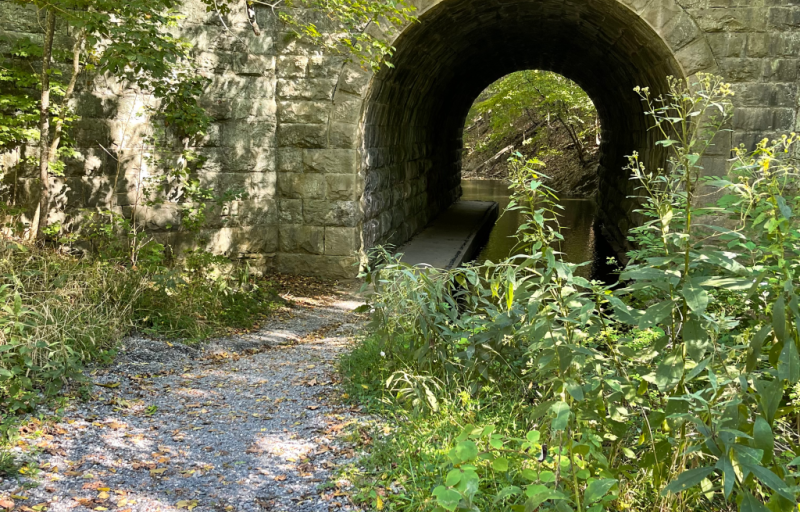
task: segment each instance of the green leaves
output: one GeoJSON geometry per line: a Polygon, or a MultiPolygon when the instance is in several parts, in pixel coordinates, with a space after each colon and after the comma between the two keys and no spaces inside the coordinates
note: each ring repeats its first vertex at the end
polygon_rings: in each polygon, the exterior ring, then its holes
{"type": "Polygon", "coordinates": [[[588,505],[592,504],[604,497],[613,486],[617,483],[617,479],[602,478],[604,479],[596,479],[590,481],[584,493],[584,502],[588,505]]]}
{"type": "Polygon", "coordinates": [[[662,494],[681,492],[698,484],[709,475],[714,472],[715,468],[713,467],[704,467],[700,468],[692,469],[683,472],[679,476],[663,489],[662,494]]]}
{"type": "Polygon", "coordinates": [[[554,417],[551,422],[551,429],[554,431],[561,431],[565,430],[568,424],[570,415],[570,406],[565,402],[557,402],[551,406],[550,410],[554,417]]]}
{"type": "Polygon", "coordinates": [[[455,490],[449,489],[443,486],[438,486],[433,490],[432,494],[436,499],[437,504],[446,510],[451,512],[456,510],[461,499],[461,494],[455,490]]]}
{"type": "Polygon", "coordinates": [[[681,356],[678,352],[674,352],[665,358],[658,366],[654,377],[652,381],[659,389],[662,392],[668,391],[676,386],[683,376],[684,372],[684,363],[681,356]]]}
{"type": "Polygon", "coordinates": [[[692,311],[697,314],[702,314],[708,306],[709,300],[708,292],[700,286],[694,284],[691,279],[687,279],[681,291],[684,298],[687,304],[692,311]]]}
{"type": "Polygon", "coordinates": [[[682,332],[684,342],[686,346],[687,355],[694,361],[698,363],[704,358],[707,350],[711,348],[711,341],[708,333],[696,315],[692,314],[684,324],[682,332]]]}
{"type": "Polygon", "coordinates": [[[800,357],[794,340],[790,339],[785,342],[778,361],[778,378],[782,380],[788,380],[790,384],[794,384],[800,380],[800,357]]]}
{"type": "Polygon", "coordinates": [[[763,464],[768,464],[772,461],[774,449],[774,439],[772,430],[769,424],[762,416],[757,416],[753,429],[754,446],[758,449],[763,450],[764,454],[762,460],[763,464]]]}

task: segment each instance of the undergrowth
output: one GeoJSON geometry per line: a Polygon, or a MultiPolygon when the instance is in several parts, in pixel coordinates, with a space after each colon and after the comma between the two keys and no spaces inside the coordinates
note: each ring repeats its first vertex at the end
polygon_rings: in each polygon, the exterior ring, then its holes
{"type": "MultiPolygon", "coordinates": [[[[250,328],[271,313],[280,301],[268,279],[253,277],[246,269],[226,270],[212,257],[205,257],[201,263],[191,257],[180,264],[131,266],[115,260],[67,255],[56,249],[5,239],[0,242],[0,446],[14,438],[17,426],[24,416],[36,412],[37,406],[53,403],[53,399],[64,394],[77,396],[86,382],[83,371],[86,365],[92,363],[105,364],[112,360],[116,343],[124,336],[136,332],[192,343],[228,332],[233,328],[250,328]]],[[[3,465],[7,466],[11,458],[3,455],[3,465]]]]}
{"type": "Polygon", "coordinates": [[[561,512],[682,511],[797,512],[800,489],[800,447],[799,426],[800,340],[800,197],[797,135],[761,141],[753,151],[737,148],[727,177],[703,177],[704,154],[732,117],[731,88],[716,76],[700,74],[693,83],[669,78],[670,93],[654,99],[648,89],[636,89],[667,157],[664,168],[647,168],[634,152],[626,169],[636,185],[642,225],[628,233],[635,246],[615,285],[576,276],[578,266],[561,260],[558,197],[543,183],[542,162],[517,154],[508,161],[513,208],[524,216],[515,257],[452,270],[412,269],[385,250],[376,250],[366,279],[372,290],[367,306],[371,311],[370,335],[341,363],[350,393],[387,421],[374,435],[366,457],[347,474],[360,488],[357,498],[378,510],[561,512]]]}

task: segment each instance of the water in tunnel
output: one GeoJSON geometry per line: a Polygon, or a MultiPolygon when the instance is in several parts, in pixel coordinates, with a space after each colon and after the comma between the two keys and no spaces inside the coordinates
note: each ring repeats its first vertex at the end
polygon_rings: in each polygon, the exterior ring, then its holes
{"type": "Polygon", "coordinates": [[[632,90],[637,86],[648,87],[656,94],[665,90],[667,75],[683,77],[684,73],[668,46],[645,20],[617,0],[574,2],[559,0],[442,0],[428,9],[394,41],[393,67],[382,70],[371,81],[362,116],[364,197],[363,247],[405,241],[461,196],[461,164],[463,125],[474,99],[491,83],[510,73],[526,69],[552,70],[576,82],[589,94],[597,108],[602,127],[597,203],[599,219],[608,237],[621,249],[626,247],[625,234],[634,221],[630,183],[624,170],[625,156],[637,150],[648,165],[658,167],[664,156],[652,150],[654,134],[648,131],[639,98],[632,90]]]}

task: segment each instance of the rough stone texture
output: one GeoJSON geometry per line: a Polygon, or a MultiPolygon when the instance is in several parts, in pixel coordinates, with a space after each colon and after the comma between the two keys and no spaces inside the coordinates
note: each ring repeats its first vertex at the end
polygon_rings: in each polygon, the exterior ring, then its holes
{"type": "MultiPolygon", "coordinates": [[[[795,0],[594,0],[586,3],[549,0],[415,0],[421,22],[406,27],[394,39],[394,68],[382,70],[377,76],[286,33],[268,8],[256,8],[263,34],[255,37],[242,10],[237,9],[225,19],[228,30],[196,0],[187,0],[180,33],[193,43],[197,69],[213,80],[201,101],[215,121],[197,151],[207,160],[198,174],[202,182],[220,192],[236,186],[248,189],[248,198],[210,216],[211,222],[199,241],[174,231],[179,211],[173,206],[148,212],[143,221],[159,238],[179,249],[199,244],[220,253],[264,263],[282,271],[334,276],[353,276],[359,252],[379,243],[403,243],[459,197],[463,121],[473,100],[486,85],[508,73],[525,68],[551,69],[577,81],[595,101],[603,123],[598,203],[605,233],[620,250],[626,248],[625,232],[636,223],[632,185],[623,169],[624,156],[636,150],[649,167],[659,166],[665,153],[656,151],[633,86],[649,86],[656,94],[664,90],[666,74],[688,77],[703,71],[719,73],[735,85],[737,110],[731,133],[721,137],[705,165],[709,173],[722,174],[731,143],[751,146],[762,138],[797,129],[800,52],[800,8],[795,0]]],[[[72,132],[82,154],[68,162],[64,179],[53,184],[57,204],[78,217],[87,209],[110,207],[128,213],[141,197],[141,169],[154,172],[141,157],[141,143],[154,129],[135,113],[153,102],[112,77],[97,77],[90,83],[82,80],[74,105],[83,117],[72,132]],[[113,159],[99,146],[116,150],[113,159]],[[118,174],[115,157],[123,164],[118,174]]],[[[9,43],[27,37],[41,41],[41,24],[34,11],[7,0],[0,0],[0,53],[8,53],[9,43]]],[[[34,203],[38,189],[34,170],[19,163],[28,155],[18,152],[0,155],[0,169],[15,168],[22,178],[16,194],[22,205],[34,203]]],[[[61,31],[57,42],[69,44],[68,33],[61,31]]],[[[64,213],[52,213],[51,219],[63,219],[64,213]]]]}

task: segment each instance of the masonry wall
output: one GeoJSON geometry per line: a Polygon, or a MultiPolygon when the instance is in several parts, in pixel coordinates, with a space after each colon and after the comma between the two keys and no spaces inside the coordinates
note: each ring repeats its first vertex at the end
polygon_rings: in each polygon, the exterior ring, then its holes
{"type": "MultiPolygon", "coordinates": [[[[207,160],[196,176],[219,191],[239,187],[247,189],[250,197],[212,214],[199,242],[209,249],[267,270],[338,277],[354,276],[362,251],[376,243],[403,242],[459,196],[460,128],[469,105],[482,88],[506,73],[532,66],[551,69],[576,80],[593,96],[604,119],[605,156],[599,199],[608,234],[624,247],[624,234],[636,221],[630,180],[619,170],[625,153],[650,145],[643,117],[637,120],[633,85],[657,84],[668,69],[688,77],[702,71],[719,73],[735,85],[737,110],[732,133],[724,135],[706,164],[707,174],[723,174],[730,144],[753,146],[758,139],[797,129],[800,8],[794,0],[602,0],[583,3],[541,2],[548,10],[534,17],[533,0],[471,2],[467,0],[418,0],[421,21],[394,37],[399,68],[376,76],[290,36],[267,8],[256,11],[262,34],[256,37],[242,9],[222,21],[194,0],[186,0],[180,33],[193,43],[196,67],[213,81],[202,100],[215,120],[199,151],[207,160]],[[569,65],[588,49],[569,41],[595,41],[595,46],[612,49],[619,59],[602,62],[604,52],[583,59],[581,67],[569,65]],[[567,40],[560,53],[545,49],[561,37],[567,40]],[[504,40],[507,56],[498,60],[495,51],[504,40]],[[430,63],[426,74],[412,72],[422,61],[430,63]],[[420,37],[427,24],[438,28],[420,37]],[[528,26],[518,22],[530,14],[528,26]],[[639,33],[625,32],[635,24],[639,33]]],[[[58,209],[72,215],[103,207],[129,214],[141,192],[142,178],[157,171],[144,158],[143,144],[155,129],[139,111],[152,100],[109,77],[82,76],[75,105],[82,118],[73,132],[82,156],[68,163],[66,176],[55,184],[58,209]]],[[[11,40],[26,37],[41,41],[41,25],[34,11],[0,0],[0,36],[11,40]]],[[[178,207],[172,204],[145,212],[146,226],[157,238],[180,249],[197,242],[178,230],[178,207]]],[[[0,157],[2,169],[23,173],[17,200],[32,202],[38,193],[34,170],[17,165],[28,150],[0,157]]],[[[70,35],[62,28],[57,44],[67,48],[70,35]]],[[[0,52],[6,53],[10,43],[0,41],[0,52]]],[[[64,215],[55,211],[50,219],[59,220],[64,215]]],[[[656,163],[663,155],[646,155],[656,163]]]]}

